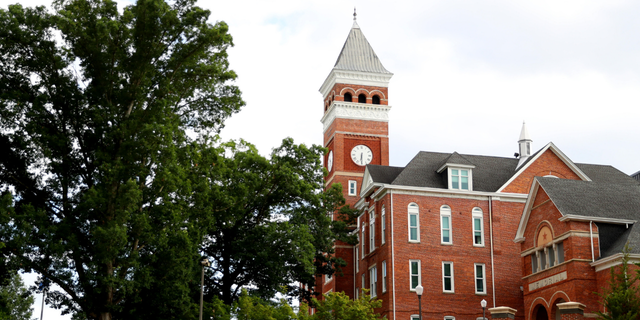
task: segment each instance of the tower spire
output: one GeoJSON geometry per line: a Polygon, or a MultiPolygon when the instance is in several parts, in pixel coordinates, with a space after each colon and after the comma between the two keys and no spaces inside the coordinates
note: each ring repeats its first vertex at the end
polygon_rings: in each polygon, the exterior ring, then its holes
{"type": "Polygon", "coordinates": [[[531,146],[532,140],[527,129],[525,121],[523,123],[518,143],[519,145],[519,159],[518,168],[522,165],[531,154],[531,146]]]}

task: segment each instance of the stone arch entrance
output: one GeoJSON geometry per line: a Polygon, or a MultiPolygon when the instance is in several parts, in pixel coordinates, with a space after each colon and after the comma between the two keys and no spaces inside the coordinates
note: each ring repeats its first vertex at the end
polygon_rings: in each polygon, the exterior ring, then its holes
{"type": "Polygon", "coordinates": [[[566,302],[564,299],[561,298],[554,302],[552,309],[553,310],[552,314],[552,317],[556,320],[561,320],[561,316],[562,316],[559,310],[558,304],[566,302]]]}
{"type": "Polygon", "coordinates": [[[534,310],[533,314],[535,320],[549,320],[547,309],[542,305],[538,305],[534,310]]]}

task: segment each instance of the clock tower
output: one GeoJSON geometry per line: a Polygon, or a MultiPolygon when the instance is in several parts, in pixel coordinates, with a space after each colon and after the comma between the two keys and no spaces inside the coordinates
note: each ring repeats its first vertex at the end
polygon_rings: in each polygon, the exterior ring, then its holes
{"type": "Polygon", "coordinates": [[[391,107],[388,104],[388,83],[393,74],[385,69],[356,22],[354,13],[353,25],[336,63],[320,89],[324,102],[324,113],[322,118],[324,139],[324,146],[329,149],[324,162],[329,173],[326,179],[327,186],[334,183],[341,183],[347,204],[354,205],[358,199],[366,164],[389,165],[388,114],[391,107]]]}
{"type": "MultiPolygon", "coordinates": [[[[323,125],[324,145],[329,151],[325,156],[324,162],[328,173],[326,180],[327,187],[334,183],[340,183],[343,188],[343,193],[347,205],[353,206],[360,198],[359,194],[366,165],[371,164],[389,166],[388,115],[390,108],[388,104],[388,83],[393,74],[385,69],[356,22],[354,12],[354,20],[352,28],[333,68],[320,89],[324,100],[322,121],[323,125]]],[[[323,294],[330,291],[344,292],[354,299],[354,246],[337,241],[335,245],[335,255],[345,260],[348,265],[342,269],[344,275],[336,275],[332,278],[318,279],[317,283],[323,294]]]]}

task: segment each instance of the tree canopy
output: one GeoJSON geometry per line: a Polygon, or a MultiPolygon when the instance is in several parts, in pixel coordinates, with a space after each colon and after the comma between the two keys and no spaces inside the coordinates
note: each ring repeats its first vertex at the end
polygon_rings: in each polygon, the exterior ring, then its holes
{"type": "Polygon", "coordinates": [[[225,120],[244,105],[227,60],[227,49],[233,44],[225,22],[209,23],[210,12],[194,5],[195,0],[140,0],[121,9],[111,0],[56,0],[52,9],[14,5],[0,11],[0,206],[0,241],[7,245],[1,252],[0,279],[14,270],[32,271],[62,289],[48,290],[47,303],[79,319],[196,319],[201,256],[211,258],[214,267],[207,271],[206,293],[209,306],[220,308],[216,301],[230,304],[240,298],[240,290],[247,287],[252,295],[267,299],[282,290],[308,299],[313,293],[315,275],[338,273],[345,262],[332,256],[334,239],[353,243],[355,239],[347,230],[354,217],[349,208],[341,207],[342,219],[332,219],[331,214],[345,203],[338,184],[324,190],[321,147],[298,145],[288,138],[267,157],[260,156],[253,146],[244,142],[219,143],[215,138],[225,120]],[[307,284],[310,290],[299,290],[294,281],[307,284]]]}
{"type": "Polygon", "coordinates": [[[30,320],[31,318],[33,309],[31,307],[34,301],[34,298],[24,285],[19,274],[14,272],[10,279],[4,284],[0,286],[0,320],[30,320]]]}
{"type": "MultiPolygon", "coordinates": [[[[624,248],[620,266],[610,267],[610,278],[609,285],[600,296],[602,298],[601,303],[605,308],[606,312],[596,312],[600,319],[611,320],[625,320],[638,319],[640,316],[640,290],[637,283],[640,279],[640,272],[637,268],[632,272],[629,267],[629,249],[628,245],[624,248]]],[[[630,264],[639,267],[639,264],[630,264]]]]}
{"type": "Polygon", "coordinates": [[[30,8],[14,5],[0,11],[0,151],[0,191],[11,196],[10,205],[0,207],[0,238],[6,243],[8,258],[22,269],[37,272],[63,289],[49,293],[48,302],[73,314],[92,319],[109,319],[142,312],[141,304],[151,312],[170,318],[188,318],[193,312],[190,284],[197,272],[198,245],[202,236],[194,226],[183,195],[190,192],[178,150],[190,141],[185,132],[216,133],[227,118],[243,105],[239,89],[231,83],[237,76],[229,69],[226,51],[233,41],[224,22],[209,23],[210,12],[194,6],[194,0],[141,0],[120,10],[111,0],[61,0],[55,2],[51,13],[44,7],[30,8]]]}
{"type": "MultiPolygon", "coordinates": [[[[217,295],[229,306],[238,296],[242,288],[251,288],[252,293],[266,299],[285,288],[293,295],[299,286],[290,286],[295,281],[312,284],[315,274],[331,273],[344,262],[329,258],[333,252],[333,240],[338,239],[354,242],[353,236],[349,236],[345,220],[332,221],[330,214],[344,205],[341,188],[337,185],[324,191],[323,169],[320,159],[325,150],[316,146],[309,147],[294,144],[292,139],[285,139],[281,145],[273,150],[268,158],[259,154],[255,147],[245,141],[224,143],[218,147],[209,147],[208,143],[193,147],[192,158],[193,185],[192,212],[209,219],[200,223],[207,229],[202,252],[213,261],[206,280],[208,296],[217,295]]],[[[352,221],[356,217],[347,215],[352,221]]]]}

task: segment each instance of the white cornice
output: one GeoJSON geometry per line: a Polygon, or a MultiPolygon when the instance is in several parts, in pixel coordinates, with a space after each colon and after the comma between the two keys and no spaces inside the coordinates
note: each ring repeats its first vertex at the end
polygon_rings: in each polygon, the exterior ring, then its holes
{"type": "Polygon", "coordinates": [[[575,215],[564,215],[557,220],[562,221],[578,221],[589,222],[589,221],[605,223],[616,224],[623,224],[627,225],[636,223],[638,220],[618,219],[614,218],[598,217],[583,216],[575,215]]]}
{"type": "Polygon", "coordinates": [[[325,132],[336,118],[363,120],[367,120],[385,122],[389,122],[389,111],[392,107],[387,105],[368,104],[351,102],[333,101],[327,112],[324,115],[321,120],[323,124],[323,132],[325,132]]]}
{"type": "Polygon", "coordinates": [[[376,73],[333,69],[327,77],[319,90],[325,100],[330,91],[336,83],[383,87],[387,87],[390,80],[393,75],[392,73],[376,73]]]}
{"type": "Polygon", "coordinates": [[[441,173],[443,171],[448,167],[454,168],[463,168],[472,169],[476,167],[473,165],[458,164],[452,163],[445,163],[445,164],[441,166],[438,170],[436,170],[437,173],[441,173]]]}
{"type": "MultiPolygon", "coordinates": [[[[598,272],[602,270],[608,269],[614,266],[622,264],[623,253],[619,253],[603,258],[589,264],[593,267],[595,267],[595,271],[598,272]]],[[[629,254],[629,264],[640,263],[640,254],[629,254]]]]}
{"type": "Polygon", "coordinates": [[[420,187],[396,185],[377,183],[373,183],[366,190],[361,191],[361,197],[367,197],[373,190],[374,186],[381,188],[376,190],[376,193],[389,190],[395,190],[394,194],[417,194],[427,196],[433,196],[455,198],[476,198],[484,200],[488,197],[492,197],[495,201],[497,196],[502,202],[522,202],[526,201],[526,194],[506,193],[501,193],[477,191],[456,190],[426,187],[420,187]]]}

